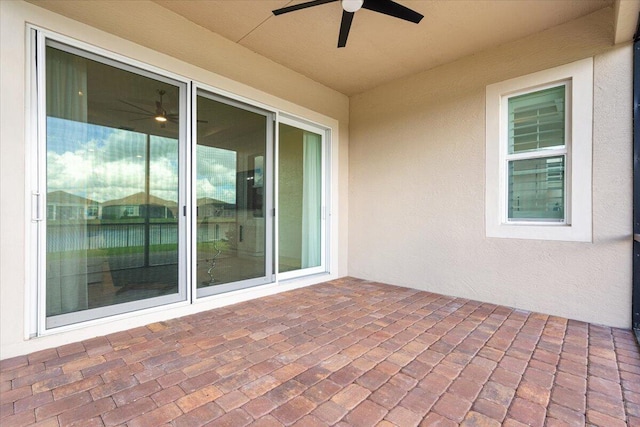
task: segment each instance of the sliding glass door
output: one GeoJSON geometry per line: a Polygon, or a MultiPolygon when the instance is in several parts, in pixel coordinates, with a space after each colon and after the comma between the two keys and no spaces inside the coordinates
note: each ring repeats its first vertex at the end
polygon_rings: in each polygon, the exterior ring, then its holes
{"type": "Polygon", "coordinates": [[[248,105],[203,91],[198,91],[196,97],[197,127],[197,141],[195,153],[196,176],[195,180],[196,218],[196,260],[195,275],[199,297],[271,282],[273,272],[272,263],[272,179],[271,164],[273,141],[273,114],[248,105]]]}
{"type": "Polygon", "coordinates": [[[322,129],[291,119],[281,118],[279,126],[278,162],[278,270],[280,279],[316,273],[325,272],[325,175],[324,171],[325,133],[322,129]]]}
{"type": "Polygon", "coordinates": [[[186,84],[48,40],[44,47],[45,65],[40,78],[47,88],[41,95],[41,104],[46,112],[43,127],[46,171],[43,184],[46,209],[44,216],[45,277],[41,304],[46,308],[46,329],[115,314],[185,300],[184,259],[180,252],[186,229],[180,207],[185,203],[181,199],[185,180],[180,147],[185,143],[186,84]]]}
{"type": "Polygon", "coordinates": [[[65,44],[34,31],[37,60],[34,76],[37,98],[37,159],[34,164],[32,220],[37,257],[37,287],[34,299],[34,321],[38,333],[96,319],[176,303],[306,275],[326,272],[326,129],[204,89],[196,83],[104,52],[98,54],[82,44],[65,44]]]}

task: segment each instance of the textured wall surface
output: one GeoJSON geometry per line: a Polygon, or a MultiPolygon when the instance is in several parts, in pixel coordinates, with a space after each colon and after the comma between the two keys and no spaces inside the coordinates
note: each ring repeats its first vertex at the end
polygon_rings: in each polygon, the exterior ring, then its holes
{"type": "Polygon", "coordinates": [[[352,98],[350,107],[349,274],[354,276],[614,326],[631,327],[631,307],[632,85],[632,45],[611,47],[610,8],[583,18],[544,32],[378,88],[352,98]],[[579,243],[490,238],[485,237],[485,85],[593,56],[594,60],[593,179],[593,243],[579,243]]]}

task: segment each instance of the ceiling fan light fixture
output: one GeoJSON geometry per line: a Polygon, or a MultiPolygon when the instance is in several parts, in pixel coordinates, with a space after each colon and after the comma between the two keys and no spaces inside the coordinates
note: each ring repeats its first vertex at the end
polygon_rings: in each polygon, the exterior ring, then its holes
{"type": "Polygon", "coordinates": [[[348,12],[353,13],[359,10],[360,10],[364,3],[364,0],[342,0],[342,7],[344,11],[348,12]]]}
{"type": "Polygon", "coordinates": [[[157,91],[160,97],[160,101],[156,101],[156,114],[153,118],[158,122],[163,123],[167,122],[168,118],[167,117],[166,111],[163,107],[163,97],[166,93],[166,91],[161,89],[157,90],[157,91]]]}

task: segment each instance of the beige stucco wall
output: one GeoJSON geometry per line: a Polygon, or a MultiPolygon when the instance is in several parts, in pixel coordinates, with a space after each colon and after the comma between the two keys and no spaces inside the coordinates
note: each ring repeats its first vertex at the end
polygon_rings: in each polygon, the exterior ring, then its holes
{"type": "MultiPolygon", "coordinates": [[[[142,1],[124,3],[97,1],[73,3],[72,13],[75,19],[82,19],[82,23],[22,1],[0,1],[0,160],[0,359],[174,317],[325,280],[347,274],[347,254],[348,98],[341,94],[186,21],[152,2],[142,1]],[[332,129],[331,189],[331,274],[224,294],[193,305],[186,304],[160,308],[95,322],[52,335],[28,339],[34,284],[36,279],[33,252],[30,196],[33,167],[33,139],[29,132],[33,127],[29,121],[28,82],[27,22],[31,24],[185,77],[279,111],[305,118],[332,129]],[[172,36],[158,38],[158,28],[171,29],[172,36]]],[[[53,8],[66,2],[38,2],[53,8]]]]}
{"type": "Polygon", "coordinates": [[[584,18],[544,32],[375,89],[352,98],[350,108],[349,275],[587,321],[627,328],[631,326],[632,196],[632,49],[630,44],[612,46],[611,9],[606,9],[584,18]],[[579,243],[490,238],[485,237],[485,91],[486,85],[581,59],[594,56],[593,177],[593,243],[579,243]]]}

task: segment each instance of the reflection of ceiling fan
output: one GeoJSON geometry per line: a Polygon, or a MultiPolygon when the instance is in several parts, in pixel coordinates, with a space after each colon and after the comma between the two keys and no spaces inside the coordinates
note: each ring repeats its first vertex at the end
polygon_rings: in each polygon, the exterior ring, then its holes
{"type": "Polygon", "coordinates": [[[167,112],[163,105],[163,97],[167,92],[164,90],[160,89],[156,91],[159,95],[159,100],[154,102],[156,106],[155,110],[147,109],[133,103],[123,100],[119,101],[135,109],[135,111],[123,111],[128,113],[141,115],[145,117],[133,119],[129,121],[145,120],[149,118],[152,118],[161,124],[161,127],[165,127],[166,122],[177,123],[178,114],[172,114],[167,112]]]}
{"type": "MultiPolygon", "coordinates": [[[[153,111],[124,100],[119,101],[131,107],[136,109],[136,111],[129,111],[119,110],[127,113],[141,115],[145,117],[133,119],[129,121],[145,120],[152,118],[160,124],[160,127],[164,128],[166,123],[167,122],[174,123],[178,123],[178,119],[179,115],[176,113],[168,113],[163,104],[163,97],[166,93],[166,90],[159,89],[157,92],[159,96],[159,100],[154,102],[156,107],[153,111]]],[[[198,123],[207,123],[207,121],[202,120],[198,120],[198,123]]]]}
{"type": "MultiPolygon", "coordinates": [[[[351,25],[355,12],[363,8],[404,20],[415,23],[419,23],[423,15],[414,11],[391,0],[341,0],[343,11],[338,41],[338,48],[346,46],[346,43],[351,25]]],[[[338,1],[339,0],[314,0],[274,10],[274,15],[278,15],[327,3],[338,1]]]]}

